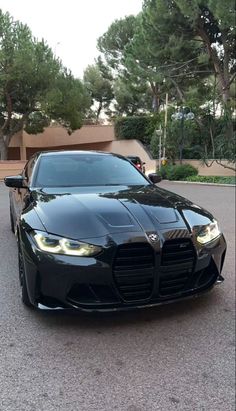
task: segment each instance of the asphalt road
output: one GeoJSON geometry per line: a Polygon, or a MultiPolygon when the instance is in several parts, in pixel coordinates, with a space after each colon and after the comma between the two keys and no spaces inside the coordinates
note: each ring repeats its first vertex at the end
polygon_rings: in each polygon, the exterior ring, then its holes
{"type": "Polygon", "coordinates": [[[235,190],[231,187],[218,187],[163,183],[159,185],[187,197],[214,213],[225,233],[228,243],[228,251],[224,270],[225,282],[208,294],[196,299],[161,307],[128,313],[103,315],[74,314],[28,310],[20,303],[17,268],[17,254],[15,238],[10,230],[9,222],[7,189],[0,182],[0,411],[98,411],[133,411],[184,410],[230,411],[235,409],[234,402],[234,354],[235,350],[234,329],[234,307],[235,263],[234,259],[235,241],[235,190]]]}

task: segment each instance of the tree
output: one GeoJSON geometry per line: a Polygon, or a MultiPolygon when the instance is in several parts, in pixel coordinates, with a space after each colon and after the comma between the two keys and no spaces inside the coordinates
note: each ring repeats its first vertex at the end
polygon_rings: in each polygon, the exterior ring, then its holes
{"type": "Polygon", "coordinates": [[[235,36],[236,32],[235,23],[235,4],[234,0],[228,0],[227,2],[223,2],[220,0],[207,0],[203,1],[197,0],[191,1],[191,7],[188,0],[174,0],[177,6],[182,14],[188,22],[192,31],[191,36],[199,36],[203,43],[213,66],[218,79],[219,90],[221,94],[223,103],[227,106],[230,100],[230,86],[235,78],[236,74],[236,67],[235,36]]]}
{"type": "Polygon", "coordinates": [[[82,118],[90,102],[82,83],[78,80],[74,79],[70,72],[64,68],[59,60],[55,58],[52,51],[44,41],[37,41],[32,35],[28,27],[13,19],[8,13],[3,13],[0,9],[0,159],[6,159],[8,147],[12,137],[15,133],[25,128],[28,132],[35,133],[43,131],[44,127],[50,124],[52,119],[64,126],[71,132],[82,125],[82,118]]]}
{"type": "MultiPolygon", "coordinates": [[[[234,104],[232,98],[232,85],[235,81],[235,70],[236,66],[235,51],[235,3],[231,0],[224,3],[220,0],[215,1],[209,0],[196,0],[189,2],[189,0],[145,0],[140,22],[140,28],[125,51],[129,56],[129,67],[138,70],[143,69],[154,80],[151,84],[156,100],[156,106],[158,106],[158,101],[161,97],[161,76],[166,78],[169,93],[172,99],[174,89],[170,90],[170,83],[175,86],[177,94],[175,98],[176,104],[188,105],[189,97],[198,95],[200,107],[208,106],[213,95],[212,113],[215,118],[216,111],[214,105],[218,98],[223,112],[220,131],[214,136],[210,132],[207,137],[213,152],[220,159],[226,159],[235,162],[235,139],[233,130],[232,109],[234,104]],[[212,83],[211,78],[215,79],[212,83]]],[[[195,117],[202,132],[204,122],[200,118],[195,117]]]]}
{"type": "Polygon", "coordinates": [[[149,86],[146,82],[139,84],[132,82],[132,78],[122,77],[122,76],[115,79],[113,87],[115,104],[114,102],[115,114],[119,116],[125,115],[129,116],[146,113],[150,113],[152,110],[151,102],[152,100],[151,91],[149,86]]]}
{"type": "Polygon", "coordinates": [[[93,65],[89,65],[84,72],[84,83],[95,105],[95,110],[96,116],[95,114],[96,124],[99,120],[99,117],[103,109],[108,109],[113,98],[113,93],[111,81],[111,76],[109,72],[103,64],[101,60],[99,60],[93,65]]]}
{"type": "MultiPolygon", "coordinates": [[[[204,148],[202,152],[202,159],[207,160],[206,156],[217,155],[221,164],[221,159],[226,159],[235,163],[235,140],[232,117],[235,100],[236,70],[235,37],[235,2],[231,0],[224,2],[220,0],[144,0],[142,12],[136,17],[130,16],[112,23],[108,30],[98,41],[98,47],[104,55],[106,61],[115,73],[116,81],[114,88],[117,98],[116,109],[121,114],[127,111],[130,116],[143,108],[137,108],[136,95],[131,92],[141,85],[150,85],[145,90],[146,96],[139,99],[143,103],[149,95],[152,100],[152,108],[154,112],[162,111],[163,107],[165,94],[169,93],[169,101],[176,111],[179,107],[190,107],[195,114],[195,121],[200,137],[197,143],[193,142],[195,149],[202,143],[204,148]],[[212,121],[217,123],[217,127],[205,120],[205,111],[209,111],[212,121]],[[218,123],[217,117],[220,113],[221,118],[218,123]],[[150,89],[152,94],[147,94],[150,89]]],[[[173,137],[170,146],[174,155],[173,145],[183,147],[181,134],[179,144],[174,139],[176,125],[171,125],[169,132],[173,137]]]]}
{"type": "Polygon", "coordinates": [[[126,46],[132,41],[136,28],[136,16],[130,15],[122,19],[116,20],[111,24],[106,33],[105,33],[99,38],[97,43],[99,51],[103,54],[108,65],[113,69],[121,71],[124,61],[124,54],[126,46]]]}
{"type": "MultiPolygon", "coordinates": [[[[147,5],[138,16],[128,16],[123,19],[117,20],[109,27],[107,32],[98,40],[98,48],[102,52],[107,63],[115,72],[122,84],[129,84],[136,85],[136,87],[145,86],[141,100],[147,101],[149,99],[148,109],[154,111],[159,111],[164,101],[167,90],[171,98],[183,102],[184,100],[184,93],[195,81],[206,77],[211,72],[207,61],[200,61],[202,50],[202,46],[198,43],[188,40],[187,36],[179,36],[178,27],[182,27],[184,23],[184,18],[180,16],[178,12],[172,15],[167,12],[164,7],[159,7],[158,11],[154,13],[147,5]]],[[[127,96],[122,94],[126,101],[134,97],[134,105],[136,95],[127,90],[127,96]]]]}
{"type": "Polygon", "coordinates": [[[81,81],[74,78],[70,71],[66,69],[61,69],[61,71],[56,78],[53,89],[49,89],[47,93],[45,93],[45,97],[41,104],[42,108],[49,118],[56,120],[61,125],[66,128],[69,134],[73,131],[81,127],[86,114],[91,104],[90,97],[81,81]]]}
{"type": "MultiPolygon", "coordinates": [[[[98,48],[102,54],[107,64],[111,69],[113,73],[114,81],[115,114],[135,115],[139,112],[148,112],[152,111],[152,90],[151,90],[147,73],[145,75],[140,77],[140,73],[128,65],[127,51],[132,43],[136,32],[139,30],[138,23],[138,17],[131,15],[121,19],[115,20],[104,34],[98,40],[98,48]]],[[[137,65],[135,61],[133,65],[137,65]]]]}
{"type": "MultiPolygon", "coordinates": [[[[153,53],[159,52],[158,39],[158,33],[161,33],[162,38],[166,37],[164,49],[171,55],[172,51],[179,49],[178,53],[187,55],[191,58],[183,66],[179,65],[179,59],[175,58],[171,64],[166,65],[167,71],[172,75],[180,76],[179,69],[181,69],[186,79],[188,73],[196,80],[196,75],[205,70],[198,67],[194,70],[188,66],[192,59],[194,65],[209,60],[210,72],[214,73],[217,79],[217,85],[226,117],[231,118],[228,113],[232,112],[232,103],[230,97],[230,87],[236,76],[235,34],[235,2],[231,0],[224,2],[221,0],[194,0],[190,2],[187,0],[145,0],[144,5],[144,11],[146,28],[145,32],[152,46],[153,53]],[[178,47],[174,49],[170,47],[170,43],[173,31],[179,38],[178,47]],[[200,49],[195,59],[193,54],[187,54],[185,48],[186,44],[189,50],[189,45],[193,45],[193,50],[200,49]]],[[[228,124],[228,128],[227,135],[232,137],[232,121],[230,120],[228,124]]]]}
{"type": "Polygon", "coordinates": [[[151,88],[153,92],[153,105],[155,110],[159,109],[163,99],[163,95],[167,90],[172,101],[183,104],[185,101],[185,94],[192,85],[196,84],[200,84],[212,73],[212,69],[209,64],[209,59],[206,55],[203,45],[199,42],[189,36],[189,25],[171,0],[149,0],[144,2],[143,11],[137,20],[137,29],[132,42],[126,49],[126,59],[128,67],[132,70],[136,70],[141,77],[146,75],[150,82],[151,88]]]}

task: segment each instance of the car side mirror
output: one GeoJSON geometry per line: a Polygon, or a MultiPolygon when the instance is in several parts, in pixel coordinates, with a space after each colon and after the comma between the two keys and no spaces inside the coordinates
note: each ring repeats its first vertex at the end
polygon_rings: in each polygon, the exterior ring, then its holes
{"type": "Polygon", "coordinates": [[[5,185],[9,187],[16,188],[25,188],[25,183],[24,185],[25,179],[22,175],[16,175],[18,176],[13,176],[5,177],[4,180],[5,185]]]}
{"type": "Polygon", "coordinates": [[[155,173],[152,173],[148,175],[149,180],[154,184],[159,183],[162,179],[160,176],[155,173]]]}

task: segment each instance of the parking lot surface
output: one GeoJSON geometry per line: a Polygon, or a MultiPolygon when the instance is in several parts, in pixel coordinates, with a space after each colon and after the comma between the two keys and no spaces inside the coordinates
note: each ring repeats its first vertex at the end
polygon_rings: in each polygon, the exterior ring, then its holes
{"type": "Polygon", "coordinates": [[[235,189],[231,187],[218,187],[188,184],[180,184],[161,182],[160,186],[184,196],[212,212],[219,221],[228,243],[228,250],[223,275],[226,281],[220,286],[215,287],[213,291],[199,298],[160,307],[125,313],[107,314],[93,314],[37,311],[25,308],[20,302],[17,267],[17,249],[14,235],[10,232],[8,197],[8,190],[0,182],[0,411],[101,411],[134,411],[185,410],[230,411],[235,409],[234,398],[234,365],[235,341],[234,337],[235,265],[235,189]]]}

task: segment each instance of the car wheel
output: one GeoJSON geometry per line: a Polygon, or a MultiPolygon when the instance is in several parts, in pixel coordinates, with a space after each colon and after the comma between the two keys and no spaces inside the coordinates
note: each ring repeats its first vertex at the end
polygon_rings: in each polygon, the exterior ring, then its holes
{"type": "Polygon", "coordinates": [[[18,249],[18,255],[19,273],[19,277],[21,289],[21,298],[23,303],[28,307],[32,307],[32,305],[29,299],[29,297],[26,283],[25,272],[24,262],[22,252],[19,244],[18,249]]]}
{"type": "Polygon", "coordinates": [[[14,234],[15,232],[15,228],[14,221],[11,209],[10,207],[10,222],[11,230],[14,234]]]}

